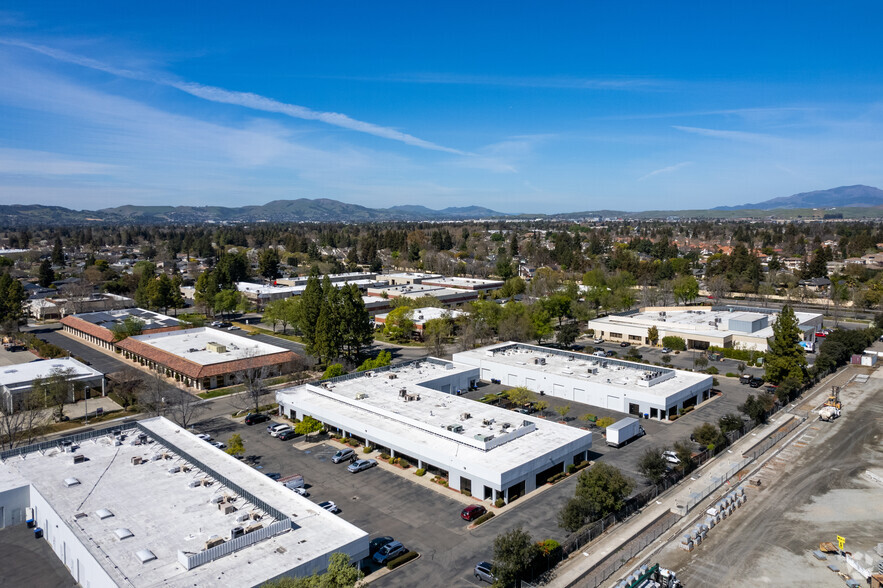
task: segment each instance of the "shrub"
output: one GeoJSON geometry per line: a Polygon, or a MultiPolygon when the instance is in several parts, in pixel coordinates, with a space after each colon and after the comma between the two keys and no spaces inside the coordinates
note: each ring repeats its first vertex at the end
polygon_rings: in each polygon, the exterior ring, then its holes
{"type": "Polygon", "coordinates": [[[492,512],[488,512],[483,515],[477,518],[473,523],[474,526],[477,526],[481,524],[494,517],[496,513],[492,512]]]}
{"type": "Polygon", "coordinates": [[[682,351],[686,350],[686,345],[684,339],[680,337],[674,336],[667,336],[662,338],[662,345],[676,351],[682,351]]]}
{"type": "Polygon", "coordinates": [[[494,503],[494,506],[498,508],[502,508],[505,504],[505,502],[503,498],[497,498],[494,503]]]}
{"type": "Polygon", "coordinates": [[[390,465],[394,465],[396,463],[396,459],[398,458],[389,457],[388,460],[387,460],[390,465]]]}
{"type": "Polygon", "coordinates": [[[719,372],[718,368],[714,366],[713,366],[706,368],[706,373],[711,374],[718,374],[719,372]]]}
{"type": "Polygon", "coordinates": [[[720,385],[719,382],[720,381],[716,378],[713,378],[713,380],[712,385],[716,387],[720,385]]]}
{"type": "Polygon", "coordinates": [[[464,496],[470,497],[472,496],[471,492],[468,490],[461,490],[461,494],[466,495],[464,496]]]}
{"type": "Polygon", "coordinates": [[[553,539],[548,539],[538,542],[537,544],[540,550],[540,552],[543,556],[547,557],[559,550],[561,548],[560,543],[553,539]]]}
{"type": "Polygon", "coordinates": [[[553,484],[554,484],[562,480],[568,476],[569,475],[565,472],[559,472],[548,479],[548,483],[553,484]]]}
{"type": "Polygon", "coordinates": [[[350,438],[346,440],[346,444],[352,447],[356,447],[360,444],[358,440],[353,438],[350,438]]]}
{"type": "Polygon", "coordinates": [[[365,446],[363,449],[363,453],[368,454],[372,452],[373,452],[374,449],[373,448],[369,446],[365,446]]]}
{"type": "Polygon", "coordinates": [[[603,417],[596,422],[596,425],[600,428],[605,428],[617,421],[611,417],[603,417]]]}
{"type": "Polygon", "coordinates": [[[726,372],[725,377],[727,377],[734,378],[739,377],[738,374],[731,372],[726,372]]]}
{"type": "Polygon", "coordinates": [[[412,465],[405,459],[401,458],[397,458],[397,465],[398,465],[403,469],[407,469],[412,465]]]}
{"type": "Polygon", "coordinates": [[[424,468],[419,468],[414,472],[415,474],[416,475],[421,477],[425,475],[426,471],[424,468]]]}
{"type": "Polygon", "coordinates": [[[390,458],[389,454],[385,453],[380,453],[379,457],[384,460],[388,460],[390,458]]]}
{"type": "Polygon", "coordinates": [[[568,467],[568,473],[572,474],[588,466],[592,463],[586,459],[578,464],[570,464],[568,467]]]}
{"type": "Polygon", "coordinates": [[[410,551],[394,559],[387,563],[387,569],[392,570],[418,557],[418,552],[410,551]]]}

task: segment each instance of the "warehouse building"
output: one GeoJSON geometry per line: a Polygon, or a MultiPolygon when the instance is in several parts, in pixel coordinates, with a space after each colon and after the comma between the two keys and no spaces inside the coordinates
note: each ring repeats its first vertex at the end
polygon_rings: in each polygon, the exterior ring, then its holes
{"type": "Polygon", "coordinates": [[[442,277],[434,279],[423,279],[421,284],[425,285],[456,289],[469,290],[488,292],[500,289],[506,284],[501,280],[496,280],[472,278],[460,277],[442,277]]]}
{"type": "Polygon", "coordinates": [[[418,284],[389,286],[377,286],[368,288],[366,292],[369,296],[379,297],[388,299],[405,298],[415,299],[430,296],[435,298],[447,306],[455,306],[478,299],[478,292],[473,290],[463,290],[418,284]]]}
{"type": "Polygon", "coordinates": [[[680,409],[695,405],[709,398],[713,380],[712,376],[615,359],[557,350],[539,346],[510,342],[453,354],[453,361],[459,366],[469,366],[479,370],[480,379],[486,381],[495,380],[512,387],[523,386],[534,392],[642,417],[663,420],[676,415],[680,409]]]}
{"type": "MultiPolygon", "coordinates": [[[[641,345],[649,344],[648,328],[656,326],[660,340],[667,336],[676,336],[685,340],[688,349],[707,349],[711,346],[761,351],[768,351],[767,339],[773,336],[772,326],[779,315],[774,309],[732,306],[687,308],[681,307],[644,308],[639,312],[608,316],[588,321],[588,328],[594,331],[595,336],[611,341],[624,341],[641,345]]],[[[794,312],[803,336],[803,341],[815,344],[815,333],[822,327],[823,315],[816,313],[794,312]]]]}
{"type": "Polygon", "coordinates": [[[128,337],[116,344],[124,357],[199,390],[206,390],[235,384],[240,376],[248,370],[263,369],[267,378],[290,372],[299,356],[289,350],[225,331],[202,327],[197,328],[128,337]]]}
{"type": "Polygon", "coordinates": [[[66,316],[61,321],[64,332],[85,340],[92,344],[113,351],[117,339],[112,329],[123,325],[127,319],[134,319],[140,322],[142,326],[141,334],[166,332],[180,329],[182,324],[178,319],[154,312],[138,308],[84,313],[66,316]]]}
{"type": "Polygon", "coordinates": [[[281,576],[306,576],[326,570],[331,554],[342,551],[355,563],[368,555],[368,534],[329,512],[162,417],[124,424],[120,430],[104,429],[81,433],[70,438],[8,450],[0,455],[0,528],[32,521],[39,539],[47,541],[79,586],[92,588],[129,587],[256,586],[281,576]]]}
{"type": "Polygon", "coordinates": [[[432,358],[352,374],[282,390],[276,393],[281,412],[293,418],[313,417],[328,427],[395,456],[407,459],[414,465],[447,479],[450,488],[470,493],[479,500],[511,500],[534,490],[571,464],[584,461],[591,446],[591,434],[582,430],[463,398],[458,393],[466,390],[478,380],[479,370],[432,358]]]}
{"type": "Polygon", "coordinates": [[[70,357],[33,361],[32,362],[0,367],[0,409],[9,414],[14,412],[28,393],[32,391],[35,380],[48,378],[54,373],[63,373],[70,384],[70,394],[68,401],[72,402],[83,397],[87,394],[98,394],[105,396],[105,379],[102,373],[70,357]]]}

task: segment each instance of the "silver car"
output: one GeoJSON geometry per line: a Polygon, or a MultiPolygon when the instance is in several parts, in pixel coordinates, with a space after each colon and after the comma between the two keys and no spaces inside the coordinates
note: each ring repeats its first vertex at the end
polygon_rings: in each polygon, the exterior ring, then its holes
{"type": "Polygon", "coordinates": [[[346,448],[337,451],[331,459],[332,462],[336,464],[350,459],[354,457],[355,453],[353,449],[346,448]]]}
{"type": "Polygon", "coordinates": [[[352,473],[356,473],[368,469],[372,467],[377,466],[377,461],[373,459],[360,459],[349,465],[347,469],[352,473]]]}
{"type": "Polygon", "coordinates": [[[493,584],[496,579],[492,572],[493,565],[490,563],[485,561],[481,561],[474,567],[474,574],[477,580],[486,582],[493,584]]]}

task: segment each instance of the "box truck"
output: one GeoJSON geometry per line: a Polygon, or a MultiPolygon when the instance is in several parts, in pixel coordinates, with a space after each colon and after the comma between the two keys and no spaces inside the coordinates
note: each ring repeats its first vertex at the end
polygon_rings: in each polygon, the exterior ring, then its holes
{"type": "Polygon", "coordinates": [[[605,433],[608,446],[616,447],[620,447],[635,438],[646,434],[638,419],[627,417],[607,427],[605,433]]]}

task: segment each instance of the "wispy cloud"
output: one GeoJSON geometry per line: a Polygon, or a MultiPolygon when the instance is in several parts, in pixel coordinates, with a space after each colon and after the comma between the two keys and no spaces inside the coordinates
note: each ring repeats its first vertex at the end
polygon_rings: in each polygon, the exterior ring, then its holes
{"type": "Polygon", "coordinates": [[[463,151],[439,145],[392,128],[354,119],[344,114],[314,110],[307,107],[282,102],[253,93],[236,91],[179,80],[168,77],[116,67],[94,59],[53,48],[17,40],[0,38],[0,43],[30,50],[60,61],[108,73],[119,77],[165,85],[199,98],[214,102],[235,105],[254,110],[280,114],[298,119],[319,121],[331,125],[379,137],[426,149],[456,154],[465,155],[463,151]]]}
{"type": "Polygon", "coordinates": [[[117,166],[93,162],[70,159],[58,154],[40,151],[21,149],[10,149],[0,148],[0,174],[16,175],[61,176],[90,175],[107,175],[117,170],[117,166]]]}
{"type": "Polygon", "coordinates": [[[713,138],[752,143],[768,143],[779,139],[772,135],[740,131],[724,130],[703,128],[686,126],[673,125],[673,128],[685,132],[713,138]]]}
{"type": "Polygon", "coordinates": [[[532,77],[452,74],[446,73],[415,73],[374,77],[364,76],[330,76],[334,79],[343,79],[363,81],[423,84],[458,85],[479,85],[580,90],[658,90],[671,86],[671,82],[654,78],[634,77],[583,78],[566,76],[532,77]]]}
{"type": "Polygon", "coordinates": [[[636,181],[643,181],[652,177],[659,175],[672,173],[689,166],[693,165],[694,162],[690,161],[685,161],[669,166],[654,170],[643,176],[636,181]]]}

